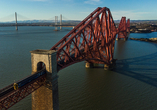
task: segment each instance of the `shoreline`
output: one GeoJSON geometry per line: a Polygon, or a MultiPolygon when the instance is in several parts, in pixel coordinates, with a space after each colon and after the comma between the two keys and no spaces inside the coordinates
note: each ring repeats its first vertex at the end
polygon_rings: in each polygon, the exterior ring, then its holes
{"type": "Polygon", "coordinates": [[[144,41],[149,42],[153,42],[157,43],[157,38],[130,38],[128,39],[133,40],[144,41]]]}

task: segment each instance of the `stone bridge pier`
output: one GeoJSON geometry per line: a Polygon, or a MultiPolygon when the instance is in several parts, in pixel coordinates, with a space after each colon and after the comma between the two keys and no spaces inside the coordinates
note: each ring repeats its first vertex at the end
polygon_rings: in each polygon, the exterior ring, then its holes
{"type": "Polygon", "coordinates": [[[46,85],[43,86],[38,89],[34,92],[32,94],[32,110],[59,110],[59,106],[58,89],[58,81],[57,70],[57,66],[56,51],[54,50],[34,50],[30,52],[31,54],[32,70],[32,74],[33,74],[39,70],[41,69],[41,67],[43,64],[44,63],[46,67],[46,85]]]}

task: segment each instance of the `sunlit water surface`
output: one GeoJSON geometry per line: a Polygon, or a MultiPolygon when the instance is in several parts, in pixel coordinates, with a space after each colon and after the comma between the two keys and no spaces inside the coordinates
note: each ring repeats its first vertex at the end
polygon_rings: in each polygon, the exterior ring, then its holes
{"type": "MultiPolygon", "coordinates": [[[[59,78],[58,77],[59,85],[59,104],[60,110],[157,110],[157,65],[157,44],[153,43],[138,41],[128,40],[126,41],[121,40],[115,42],[115,49],[114,58],[118,59],[115,70],[111,71],[106,71],[102,68],[94,68],[86,69],[84,61],[79,63],[74,64],[58,72],[59,78]]],[[[49,49],[56,43],[73,28],[69,27],[63,27],[63,30],[59,31],[53,31],[55,27],[30,27],[22,26],[24,27],[19,27],[19,31],[15,31],[15,27],[0,27],[0,89],[14,82],[31,74],[31,58],[30,51],[37,49],[49,49]]],[[[24,99],[9,109],[12,110],[31,110],[31,94],[24,99]]],[[[141,38],[140,37],[146,38],[157,37],[157,32],[153,32],[155,33],[143,34],[131,33],[129,37],[141,38]]]]}

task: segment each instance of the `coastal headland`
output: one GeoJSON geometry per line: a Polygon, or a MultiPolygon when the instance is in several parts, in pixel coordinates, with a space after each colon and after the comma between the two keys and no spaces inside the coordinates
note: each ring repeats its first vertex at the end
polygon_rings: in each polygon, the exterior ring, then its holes
{"type": "Polygon", "coordinates": [[[130,38],[130,40],[134,40],[143,41],[149,42],[153,42],[157,43],[157,38],[130,38]]]}

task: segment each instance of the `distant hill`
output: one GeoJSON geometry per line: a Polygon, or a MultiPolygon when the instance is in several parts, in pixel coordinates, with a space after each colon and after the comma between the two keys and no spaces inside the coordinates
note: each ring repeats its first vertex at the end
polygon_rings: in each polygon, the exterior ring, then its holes
{"type": "MultiPolygon", "coordinates": [[[[18,21],[18,23],[55,23],[55,20],[24,20],[22,21],[18,21]]],[[[130,20],[131,23],[152,23],[150,24],[154,23],[157,24],[157,20],[130,20]]],[[[62,23],[77,23],[81,22],[81,20],[62,20],[62,23]]],[[[0,22],[1,23],[15,23],[15,21],[11,21],[9,22],[0,22]]],[[[115,23],[119,23],[121,21],[119,20],[114,20],[115,23]]],[[[58,24],[60,22],[58,19],[58,24]]]]}
{"type": "MultiPolygon", "coordinates": [[[[55,23],[55,20],[24,20],[22,21],[17,21],[17,23],[55,23]]],[[[62,20],[62,22],[80,22],[80,20],[62,20]]],[[[15,21],[10,21],[8,22],[0,22],[1,23],[15,23],[15,21]]],[[[60,22],[59,20],[58,23],[60,22]]]]}
{"type": "MultiPolygon", "coordinates": [[[[55,21],[53,20],[25,20],[23,21],[18,21],[18,26],[53,26],[55,25],[55,21]]],[[[144,24],[145,25],[157,25],[157,20],[130,20],[130,26],[135,26],[144,24]]],[[[75,26],[81,22],[80,20],[62,20],[62,26],[75,26]]],[[[1,27],[6,26],[15,26],[15,24],[16,26],[15,21],[11,21],[13,22],[0,22],[0,25],[1,27]]],[[[115,23],[117,27],[118,27],[118,26],[120,22],[120,20],[114,20],[115,23]]],[[[57,25],[60,25],[60,21],[58,21],[57,25]]]]}

